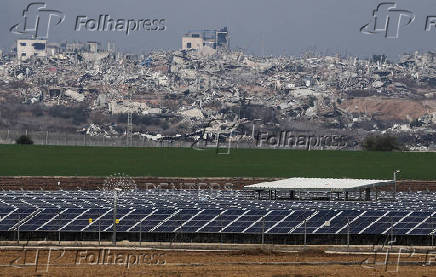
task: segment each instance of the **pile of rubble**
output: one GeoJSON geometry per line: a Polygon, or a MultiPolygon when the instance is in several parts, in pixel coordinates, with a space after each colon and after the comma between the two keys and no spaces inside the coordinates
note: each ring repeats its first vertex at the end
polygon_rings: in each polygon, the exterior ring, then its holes
{"type": "MultiPolygon", "coordinates": [[[[408,122],[392,122],[384,131],[402,131],[421,130],[435,126],[434,116],[436,105],[432,102],[436,95],[436,67],[432,66],[436,53],[405,55],[397,64],[381,59],[365,60],[335,56],[322,56],[306,55],[302,57],[258,57],[245,54],[239,51],[206,51],[185,50],[180,51],[158,51],[142,55],[132,55],[105,52],[91,53],[81,52],[73,53],[59,53],[42,60],[36,58],[20,63],[11,58],[3,57],[0,63],[0,77],[2,88],[11,88],[19,82],[22,86],[18,88],[26,103],[32,104],[39,103],[47,105],[74,105],[78,103],[88,105],[90,110],[112,114],[131,113],[166,118],[179,118],[188,128],[185,133],[195,131],[213,118],[221,117],[229,121],[245,118],[250,122],[256,119],[279,124],[293,120],[306,120],[334,129],[351,130],[373,120],[384,120],[376,115],[363,112],[361,107],[350,107],[348,100],[358,97],[377,97],[381,99],[403,99],[417,101],[427,101],[428,113],[420,114],[419,118],[410,118],[408,122]],[[407,129],[401,125],[408,124],[407,129]]],[[[97,125],[90,125],[87,131],[91,135],[112,135],[98,129],[97,125]]]]}

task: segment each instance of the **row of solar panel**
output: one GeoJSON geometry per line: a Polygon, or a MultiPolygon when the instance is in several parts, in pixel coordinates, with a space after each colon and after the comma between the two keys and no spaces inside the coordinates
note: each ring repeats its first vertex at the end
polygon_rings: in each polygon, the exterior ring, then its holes
{"type": "MultiPolygon", "coordinates": [[[[303,210],[253,210],[231,209],[227,210],[211,209],[182,209],[178,210],[170,209],[119,209],[116,214],[120,221],[117,225],[118,231],[137,232],[190,232],[213,233],[246,233],[293,234],[303,233],[330,234],[337,234],[350,232],[352,234],[384,234],[392,232],[396,234],[420,234],[427,235],[434,234],[436,227],[436,212],[367,211],[347,210],[342,211],[326,210],[315,211],[303,210]]],[[[20,209],[0,208],[0,231],[11,231],[19,229],[25,231],[110,231],[112,227],[113,213],[111,209],[81,209],[75,208],[67,209],[20,209]]]]}
{"type": "MultiPolygon", "coordinates": [[[[199,209],[206,208],[261,208],[290,209],[342,209],[373,210],[406,210],[413,211],[417,210],[432,211],[436,210],[436,199],[435,194],[413,193],[412,194],[400,192],[397,196],[398,201],[394,202],[374,201],[375,202],[339,201],[263,201],[255,200],[252,195],[246,192],[230,191],[223,192],[199,191],[173,191],[165,192],[148,190],[146,191],[138,191],[134,193],[120,197],[119,202],[120,207],[146,208],[151,207],[183,208],[194,207],[199,209]]],[[[100,191],[56,191],[52,192],[48,191],[4,191],[0,193],[0,205],[10,207],[30,208],[34,207],[43,208],[56,207],[63,208],[87,208],[102,207],[109,208],[112,204],[112,196],[108,196],[104,197],[100,191]]]]}

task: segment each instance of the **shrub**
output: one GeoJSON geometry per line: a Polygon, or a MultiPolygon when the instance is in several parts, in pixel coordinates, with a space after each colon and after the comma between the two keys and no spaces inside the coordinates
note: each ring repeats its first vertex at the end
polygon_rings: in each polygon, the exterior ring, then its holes
{"type": "Polygon", "coordinates": [[[30,136],[26,135],[22,135],[17,139],[16,140],[16,144],[27,145],[32,145],[33,143],[33,141],[30,136]]]}
{"type": "Polygon", "coordinates": [[[403,148],[396,137],[389,135],[385,135],[381,136],[370,136],[366,137],[362,143],[362,146],[365,150],[370,151],[392,151],[396,150],[400,151],[404,149],[403,148]]]}
{"type": "Polygon", "coordinates": [[[72,123],[76,125],[80,125],[81,124],[86,123],[89,117],[89,113],[85,108],[77,107],[76,107],[55,106],[50,108],[48,112],[50,116],[57,118],[72,119],[72,123]]]}
{"type": "Polygon", "coordinates": [[[42,107],[39,105],[35,105],[37,106],[34,106],[31,110],[33,116],[40,117],[44,115],[44,113],[42,107]]]}
{"type": "Polygon", "coordinates": [[[162,121],[164,122],[160,124],[160,127],[164,130],[168,130],[169,128],[170,127],[168,122],[164,121],[162,121]]]}
{"type": "MultiPolygon", "coordinates": [[[[159,118],[153,116],[147,115],[142,115],[134,114],[132,118],[132,124],[137,125],[145,125],[150,126],[152,125],[156,126],[160,125],[162,120],[159,118]]],[[[123,114],[119,114],[117,118],[117,121],[119,124],[123,124],[127,123],[127,119],[128,115],[124,113],[123,114]]]]}

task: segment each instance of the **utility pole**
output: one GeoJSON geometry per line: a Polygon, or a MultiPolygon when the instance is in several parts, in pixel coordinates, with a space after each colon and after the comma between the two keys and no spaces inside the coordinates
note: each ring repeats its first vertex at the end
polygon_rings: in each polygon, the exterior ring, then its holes
{"type": "Polygon", "coordinates": [[[350,226],[349,217],[347,217],[347,249],[349,252],[350,237],[350,226]]]}
{"type": "Polygon", "coordinates": [[[434,220],[432,216],[431,215],[432,228],[433,232],[432,230],[431,237],[431,245],[433,248],[434,244],[435,229],[434,220]]]}
{"type": "Polygon", "coordinates": [[[22,215],[18,214],[18,219],[17,234],[17,243],[19,246],[20,242],[20,230],[21,216],[22,215]]]}
{"type": "Polygon", "coordinates": [[[265,225],[265,219],[263,216],[262,221],[262,232],[261,243],[263,247],[264,241],[265,225]]]}
{"type": "Polygon", "coordinates": [[[396,199],[397,189],[397,173],[400,173],[400,170],[394,170],[393,174],[394,188],[394,200],[396,199]]]}
{"type": "Polygon", "coordinates": [[[101,245],[101,220],[98,220],[98,231],[99,241],[99,245],[101,245]]]}
{"type": "Polygon", "coordinates": [[[114,189],[113,210],[113,226],[112,243],[114,245],[116,245],[116,231],[117,211],[118,193],[122,189],[116,188],[114,189]]]}
{"type": "MultiPolygon", "coordinates": [[[[132,107],[130,106],[128,110],[127,127],[127,146],[132,146],[133,131],[132,114],[132,107]]],[[[129,90],[129,95],[130,105],[132,104],[131,99],[132,101],[132,95],[130,91],[129,90]]]]}
{"type": "Polygon", "coordinates": [[[391,237],[391,249],[392,249],[394,241],[394,237],[393,230],[394,226],[393,228],[393,220],[392,216],[390,217],[391,221],[391,229],[390,231],[391,235],[390,233],[391,237]]]}

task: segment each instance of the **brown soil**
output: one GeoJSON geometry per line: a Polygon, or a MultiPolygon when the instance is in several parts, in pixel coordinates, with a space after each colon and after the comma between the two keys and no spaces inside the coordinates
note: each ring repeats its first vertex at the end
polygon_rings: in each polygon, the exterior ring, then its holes
{"type": "Polygon", "coordinates": [[[411,262],[415,264],[405,264],[397,266],[397,255],[389,256],[387,265],[385,261],[387,255],[368,255],[356,254],[352,255],[334,254],[327,254],[319,250],[302,251],[296,253],[255,250],[230,252],[222,251],[208,252],[204,251],[120,250],[112,250],[112,252],[104,252],[100,249],[88,250],[57,250],[50,252],[44,248],[36,254],[36,250],[21,251],[13,250],[0,250],[0,276],[7,276],[277,276],[411,276],[436,276],[436,269],[433,256],[433,263],[428,263],[428,256],[405,256],[401,258],[401,262],[411,262]],[[50,254],[50,264],[47,268],[47,262],[50,254]],[[126,261],[130,259],[130,266],[126,261]]]}
{"type": "MultiPolygon", "coordinates": [[[[278,180],[278,178],[182,178],[176,177],[172,178],[168,177],[135,177],[134,179],[139,189],[151,189],[155,188],[168,189],[209,189],[238,190],[247,185],[263,182],[278,180]]],[[[74,190],[79,188],[85,190],[100,189],[104,181],[105,177],[70,177],[66,176],[52,177],[47,177],[41,176],[37,177],[16,176],[12,177],[0,177],[0,187],[5,190],[18,190],[22,189],[29,190],[56,190],[60,189],[67,190],[74,190]],[[60,186],[57,185],[60,181],[60,186]]],[[[397,184],[397,191],[436,191],[436,181],[416,181],[408,180],[406,181],[399,181],[397,184]]],[[[380,190],[392,191],[392,186],[388,186],[380,190]]]]}
{"type": "Polygon", "coordinates": [[[357,98],[346,100],[339,107],[350,113],[361,113],[373,116],[381,120],[413,120],[424,115],[424,114],[429,113],[436,112],[436,108],[428,106],[419,101],[400,99],[387,99],[371,97],[365,97],[361,98],[357,98]]]}
{"type": "MultiPolygon", "coordinates": [[[[277,178],[197,178],[167,177],[133,177],[139,189],[151,189],[155,188],[168,189],[241,189],[246,185],[269,181],[277,180],[277,178]]],[[[18,189],[35,190],[40,190],[41,188],[45,190],[57,190],[61,188],[65,190],[86,189],[97,189],[101,187],[105,181],[105,177],[71,177],[65,176],[53,177],[37,176],[39,177],[16,176],[11,177],[0,177],[0,187],[5,190],[14,190],[18,189]],[[57,185],[60,181],[60,186],[57,185]]]]}

